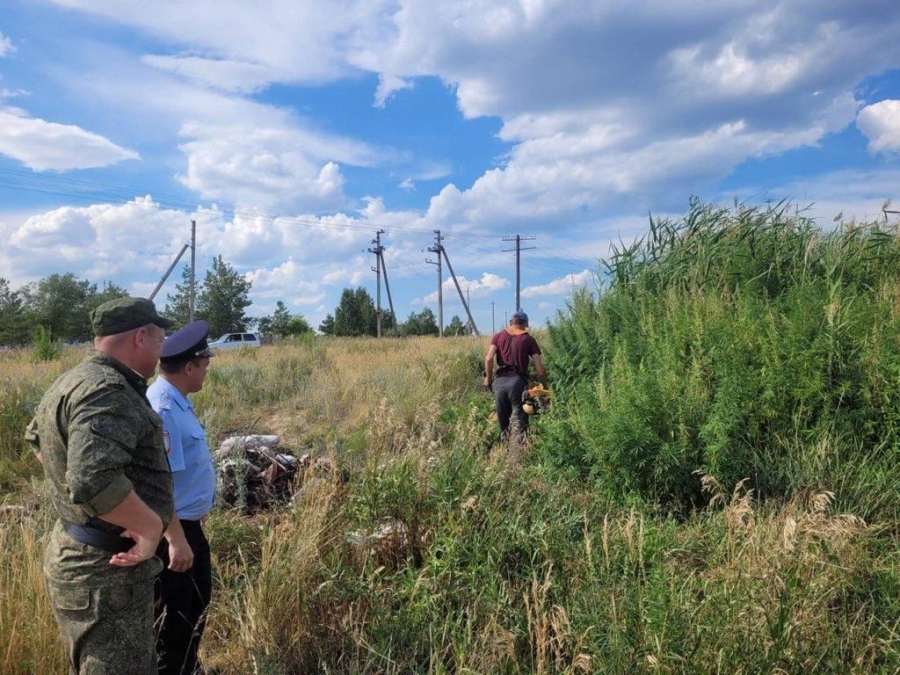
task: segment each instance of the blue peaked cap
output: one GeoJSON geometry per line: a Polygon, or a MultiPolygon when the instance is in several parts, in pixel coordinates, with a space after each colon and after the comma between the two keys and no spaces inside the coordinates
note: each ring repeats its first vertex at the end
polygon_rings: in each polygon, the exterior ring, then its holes
{"type": "Polygon", "coordinates": [[[161,355],[161,360],[191,359],[201,357],[210,357],[214,354],[208,347],[207,339],[209,332],[209,323],[204,320],[198,320],[177,331],[166,338],[162,346],[161,355]]]}

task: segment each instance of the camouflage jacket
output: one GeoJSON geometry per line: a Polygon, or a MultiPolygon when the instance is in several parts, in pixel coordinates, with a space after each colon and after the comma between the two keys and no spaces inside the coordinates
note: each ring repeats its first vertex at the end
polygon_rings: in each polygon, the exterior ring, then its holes
{"type": "MultiPolygon", "coordinates": [[[[61,520],[89,526],[117,534],[123,529],[97,517],[117,506],[132,490],[168,524],[174,510],[172,477],[165,453],[161,420],[146,399],[147,382],[128,367],[106,354],[97,353],[58,378],[45,394],[26,433],[26,439],[41,456],[53,501],[61,520]]],[[[58,580],[84,581],[98,573],[102,576],[117,570],[108,564],[109,554],[72,540],[57,525],[45,558],[45,571],[58,580]]],[[[145,567],[144,574],[155,574],[159,563],[151,559],[137,567],[145,567]]]]}

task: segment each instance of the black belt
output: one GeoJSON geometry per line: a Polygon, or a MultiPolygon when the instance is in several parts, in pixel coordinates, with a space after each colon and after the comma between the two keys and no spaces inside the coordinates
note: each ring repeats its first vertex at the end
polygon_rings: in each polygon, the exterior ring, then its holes
{"type": "Polygon", "coordinates": [[[128,551],[135,545],[135,541],[129,537],[122,537],[118,535],[90,527],[67,522],[63,522],[63,526],[66,532],[73,538],[82,543],[102,550],[109,553],[120,553],[128,551]]]}

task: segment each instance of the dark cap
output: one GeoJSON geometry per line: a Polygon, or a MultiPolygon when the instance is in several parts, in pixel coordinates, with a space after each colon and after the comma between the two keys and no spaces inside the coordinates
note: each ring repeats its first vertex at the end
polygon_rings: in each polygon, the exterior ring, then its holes
{"type": "Polygon", "coordinates": [[[91,311],[90,317],[94,332],[97,337],[112,335],[122,333],[151,324],[164,328],[170,327],[173,322],[159,315],[152,301],[145,298],[123,297],[105,302],[91,311]]]}
{"type": "Polygon", "coordinates": [[[512,315],[511,320],[519,324],[527,325],[529,322],[528,315],[523,311],[519,310],[512,315]]]}
{"type": "Polygon", "coordinates": [[[212,357],[213,353],[208,346],[207,339],[209,332],[209,323],[204,320],[198,320],[177,331],[165,339],[162,347],[160,359],[164,361],[172,362],[202,357],[212,357]]]}

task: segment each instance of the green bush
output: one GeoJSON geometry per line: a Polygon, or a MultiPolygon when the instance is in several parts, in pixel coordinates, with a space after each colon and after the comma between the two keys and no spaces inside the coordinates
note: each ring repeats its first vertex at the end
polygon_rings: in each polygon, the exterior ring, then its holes
{"type": "Polygon", "coordinates": [[[34,360],[40,362],[55,361],[59,359],[61,355],[61,348],[59,344],[52,339],[51,331],[47,328],[43,326],[38,326],[35,331],[33,342],[34,349],[33,354],[34,360]]]}
{"type": "Polygon", "coordinates": [[[838,502],[867,517],[885,508],[897,510],[900,473],[890,458],[896,450],[900,401],[895,386],[900,367],[900,240],[875,224],[822,232],[811,220],[784,205],[767,209],[717,209],[695,202],[683,222],[652,222],[648,236],[616,252],[606,268],[611,283],[599,297],[577,294],[549,331],[548,359],[557,396],[557,418],[548,426],[543,451],[551,461],[593,478],[606,491],[626,501],[634,496],[682,512],[705,504],[697,474],[707,473],[732,486],[745,478],[762,497],[791,497],[806,488],[841,489],[838,502]]]}

